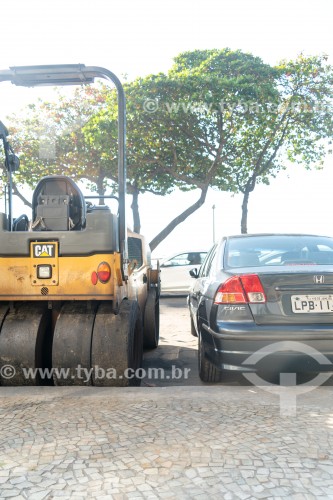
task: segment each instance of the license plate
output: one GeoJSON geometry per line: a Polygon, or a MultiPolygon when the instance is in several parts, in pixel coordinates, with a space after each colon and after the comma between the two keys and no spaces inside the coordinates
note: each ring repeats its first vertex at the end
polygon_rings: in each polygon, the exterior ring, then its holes
{"type": "Polygon", "coordinates": [[[328,313],[333,312],[333,295],[292,295],[291,300],[292,309],[293,313],[328,313]]]}

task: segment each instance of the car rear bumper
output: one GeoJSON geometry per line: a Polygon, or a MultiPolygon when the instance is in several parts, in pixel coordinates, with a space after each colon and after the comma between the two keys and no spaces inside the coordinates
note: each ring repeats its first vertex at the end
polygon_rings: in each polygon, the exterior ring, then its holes
{"type": "Polygon", "coordinates": [[[202,325],[201,332],[207,358],[220,370],[232,372],[233,371],[244,373],[248,372],[303,373],[333,372],[333,325],[322,325],[282,326],[259,326],[252,323],[225,323],[218,326],[218,331],[213,330],[205,324],[202,325]]]}

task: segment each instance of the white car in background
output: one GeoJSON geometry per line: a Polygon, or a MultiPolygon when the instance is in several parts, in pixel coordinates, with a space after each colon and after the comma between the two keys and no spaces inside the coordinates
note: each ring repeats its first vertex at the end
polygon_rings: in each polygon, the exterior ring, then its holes
{"type": "Polygon", "coordinates": [[[207,253],[206,251],[197,251],[193,252],[187,252],[179,253],[161,261],[160,265],[161,291],[161,295],[168,295],[181,294],[186,295],[189,291],[193,278],[190,277],[189,271],[195,268],[199,269],[207,253]]]}

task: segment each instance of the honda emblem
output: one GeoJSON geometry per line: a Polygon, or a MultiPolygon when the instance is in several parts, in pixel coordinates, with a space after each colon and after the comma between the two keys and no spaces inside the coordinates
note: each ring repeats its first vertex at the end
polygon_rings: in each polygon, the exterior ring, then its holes
{"type": "Polygon", "coordinates": [[[317,284],[324,284],[324,282],[325,280],[323,275],[318,275],[314,276],[314,283],[317,284]]]}

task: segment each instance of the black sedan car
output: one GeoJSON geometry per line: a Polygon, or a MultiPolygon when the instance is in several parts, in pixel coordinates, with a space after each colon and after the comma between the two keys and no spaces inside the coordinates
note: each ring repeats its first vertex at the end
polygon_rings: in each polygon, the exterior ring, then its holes
{"type": "Polygon", "coordinates": [[[323,236],[290,234],[256,234],[225,237],[211,249],[201,267],[190,272],[195,279],[188,298],[191,320],[191,333],[198,337],[199,375],[204,382],[219,382],[225,372],[254,373],[274,372],[285,373],[308,373],[333,372],[333,238],[323,236]]]}

